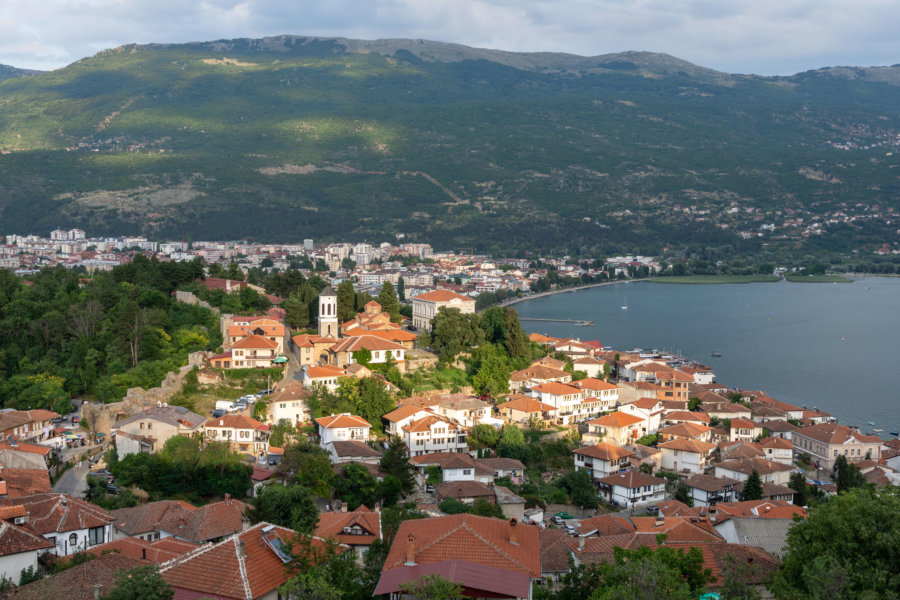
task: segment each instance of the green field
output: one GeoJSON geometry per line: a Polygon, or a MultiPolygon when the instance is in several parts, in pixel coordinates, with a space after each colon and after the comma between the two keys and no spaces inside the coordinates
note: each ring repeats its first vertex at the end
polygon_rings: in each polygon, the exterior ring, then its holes
{"type": "Polygon", "coordinates": [[[805,276],[791,275],[784,278],[791,283],[852,283],[853,279],[839,275],[815,275],[805,276]]]}
{"type": "Polygon", "coordinates": [[[772,275],[751,275],[747,276],[739,275],[696,275],[694,276],[673,276],[652,278],[648,280],[649,283],[682,284],[702,285],[711,284],[734,284],[757,283],[772,283],[780,281],[779,277],[772,275]]]}

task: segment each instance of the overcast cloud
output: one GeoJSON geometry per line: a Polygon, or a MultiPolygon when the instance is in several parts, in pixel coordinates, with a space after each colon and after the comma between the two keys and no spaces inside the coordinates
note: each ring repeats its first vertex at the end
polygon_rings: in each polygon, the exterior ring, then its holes
{"type": "Polygon", "coordinates": [[[244,37],[254,38],[284,34],[332,36],[365,39],[390,38],[418,38],[513,51],[548,51],[595,55],[632,50],[664,52],[706,67],[733,73],[786,74],[833,65],[875,66],[900,63],[900,38],[895,29],[900,20],[900,3],[896,0],[337,0],[41,0],[0,0],[0,64],[43,70],[58,68],[104,49],[128,43],[174,43],[244,37]]]}

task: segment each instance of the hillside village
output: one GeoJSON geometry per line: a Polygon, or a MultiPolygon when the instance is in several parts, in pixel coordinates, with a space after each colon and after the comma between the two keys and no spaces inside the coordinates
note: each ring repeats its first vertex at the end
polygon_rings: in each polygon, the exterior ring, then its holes
{"type": "MultiPolygon", "coordinates": [[[[695,547],[706,575],[694,591],[718,591],[736,581],[764,595],[787,550],[788,531],[830,497],[854,487],[890,490],[900,482],[900,444],[840,424],[828,413],[782,402],[759,390],[739,390],[718,382],[711,367],[684,358],[619,351],[594,341],[524,334],[514,310],[495,306],[478,314],[475,299],[429,275],[428,285],[407,287],[409,315],[402,315],[392,282],[384,278],[378,298],[326,284],[315,297],[315,327],[293,328],[283,299],[269,293],[271,307],[246,314],[219,312],[222,352],[194,352],[186,372],[223,399],[202,408],[183,393],[155,401],[130,390],[124,402],[104,405],[87,402],[69,416],[46,410],[0,410],[0,573],[16,590],[16,598],[91,597],[116,587],[116,572],[154,564],[177,598],[270,598],[303,588],[291,568],[299,554],[328,571],[337,557],[361,570],[347,586],[370,595],[418,595],[411,587],[428,575],[451,580],[469,597],[530,598],[562,593],[570,570],[617,562],[621,549],[661,552],[695,547]],[[87,482],[86,495],[65,493],[53,485],[67,457],[87,482]],[[265,389],[238,397],[229,382],[257,373],[272,379],[265,389]],[[43,578],[77,555],[79,563],[43,578]]],[[[199,286],[239,296],[247,282],[207,276],[199,286]]],[[[196,292],[178,293],[178,300],[197,304],[196,292]]]]}

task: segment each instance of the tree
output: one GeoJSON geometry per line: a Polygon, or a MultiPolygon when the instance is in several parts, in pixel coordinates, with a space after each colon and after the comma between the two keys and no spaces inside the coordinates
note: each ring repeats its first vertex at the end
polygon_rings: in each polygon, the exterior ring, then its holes
{"type": "Polygon", "coordinates": [[[690,494],[690,491],[687,485],[683,480],[679,480],[674,491],[673,498],[685,504],[690,507],[693,507],[693,499],[690,494]]]}
{"type": "Polygon", "coordinates": [[[338,285],[336,293],[337,299],[337,315],[341,322],[349,321],[354,317],[357,311],[355,305],[356,294],[354,290],[353,283],[349,280],[345,280],[338,285]]]}
{"type": "Polygon", "coordinates": [[[147,565],[128,570],[122,570],[117,573],[111,590],[103,596],[103,600],[171,600],[175,593],[159,573],[158,567],[154,565],[147,565]]]}
{"type": "Polygon", "coordinates": [[[500,431],[494,426],[486,424],[475,424],[472,428],[467,439],[467,445],[471,448],[475,449],[486,448],[495,448],[500,440],[500,431]]]}
{"type": "Polygon", "coordinates": [[[258,496],[250,500],[250,507],[245,514],[252,523],[267,522],[289,528],[301,533],[313,533],[318,517],[318,510],[314,500],[308,489],[299,485],[282,486],[278,485],[265,486],[258,496]]]}
{"type": "Polygon", "coordinates": [[[501,519],[505,519],[505,517],[500,506],[483,498],[476,500],[471,508],[468,512],[475,515],[501,519]]]}
{"type": "Polygon", "coordinates": [[[393,286],[390,281],[385,281],[377,298],[378,303],[381,304],[383,311],[391,315],[391,322],[400,323],[400,303],[393,286]]]}
{"type": "Polygon", "coordinates": [[[742,493],[741,494],[743,500],[758,500],[762,499],[763,492],[762,481],[757,469],[753,469],[747,480],[745,481],[742,493]]]}
{"type": "Polygon", "coordinates": [[[504,425],[501,432],[500,440],[497,447],[498,455],[502,457],[515,458],[525,463],[529,462],[532,454],[531,449],[528,445],[525,439],[524,432],[514,425],[504,425]]]}
{"type": "Polygon", "coordinates": [[[469,506],[457,499],[453,498],[447,498],[439,503],[438,508],[443,512],[450,515],[465,513],[469,512],[469,506]]]}
{"type": "Polygon", "coordinates": [[[793,504],[797,506],[808,506],[808,488],[809,486],[803,473],[794,473],[790,476],[789,485],[795,492],[793,500],[793,504]]]}
{"type": "Polygon", "coordinates": [[[347,503],[349,510],[354,510],[363,504],[371,508],[380,496],[379,483],[364,466],[352,463],[343,467],[342,473],[334,476],[332,484],[334,491],[335,498],[347,503]]]}
{"type": "Polygon", "coordinates": [[[729,553],[723,557],[724,566],[722,570],[721,583],[719,590],[720,600],[761,600],[761,594],[753,584],[759,577],[758,569],[755,565],[742,562],[736,559],[734,555],[729,553]]]}
{"type": "Polygon", "coordinates": [[[437,574],[424,575],[411,582],[405,582],[400,585],[400,591],[404,594],[406,594],[417,600],[461,600],[464,598],[461,586],[437,574]]]}
{"type": "Polygon", "coordinates": [[[796,523],[789,529],[783,562],[770,587],[778,599],[812,600],[819,598],[849,599],[854,598],[900,598],[900,555],[896,550],[900,545],[900,490],[890,486],[881,491],[874,491],[867,488],[851,489],[834,497],[811,510],[807,519],[796,523]]]}
{"type": "Polygon", "coordinates": [[[309,309],[308,305],[301,300],[298,295],[292,295],[284,302],[285,316],[286,323],[293,329],[297,330],[307,328],[310,322],[309,309]]]}
{"type": "Polygon", "coordinates": [[[442,361],[449,362],[459,354],[463,349],[482,345],[485,340],[484,332],[479,325],[481,319],[475,314],[462,314],[458,308],[440,307],[432,322],[431,341],[430,347],[439,353],[442,361]]]}
{"type": "Polygon", "coordinates": [[[588,471],[577,469],[570,472],[559,481],[559,485],[567,490],[571,498],[572,504],[585,508],[596,508],[600,505],[597,496],[597,490],[588,471]]]}
{"type": "Polygon", "coordinates": [[[410,494],[415,488],[415,481],[412,467],[409,463],[409,453],[405,444],[399,436],[395,435],[390,438],[388,447],[379,464],[383,472],[396,478],[400,485],[400,489],[403,494],[410,494]]]}
{"type": "Polygon", "coordinates": [[[397,294],[400,302],[406,302],[405,287],[405,282],[402,276],[398,280],[397,294]]]}
{"type": "Polygon", "coordinates": [[[865,480],[860,470],[856,465],[849,463],[845,455],[839,455],[835,461],[834,467],[835,481],[838,493],[840,493],[852,488],[860,487],[865,484],[865,480]]]}
{"type": "Polygon", "coordinates": [[[697,411],[702,403],[701,399],[697,397],[690,397],[688,404],[688,411],[697,411]]]}

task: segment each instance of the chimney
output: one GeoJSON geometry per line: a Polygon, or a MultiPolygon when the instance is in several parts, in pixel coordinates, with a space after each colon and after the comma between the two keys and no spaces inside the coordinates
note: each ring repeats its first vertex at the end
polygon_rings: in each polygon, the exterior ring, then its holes
{"type": "Polygon", "coordinates": [[[585,540],[585,536],[583,535],[579,535],[578,538],[578,547],[579,551],[584,549],[585,540]]]}
{"type": "Polygon", "coordinates": [[[510,527],[509,532],[509,540],[512,545],[518,546],[517,521],[513,516],[509,522],[510,527]]]}
{"type": "Polygon", "coordinates": [[[406,559],[405,566],[416,566],[415,557],[415,538],[412,532],[407,537],[406,559]]]}
{"type": "Polygon", "coordinates": [[[229,493],[225,493],[224,498],[226,505],[231,505],[231,496],[229,493]]]}
{"type": "Polygon", "coordinates": [[[101,596],[101,590],[103,586],[100,584],[96,584],[92,587],[94,587],[94,600],[99,600],[101,596]]]}
{"type": "Polygon", "coordinates": [[[244,540],[240,540],[239,543],[239,557],[244,558],[247,556],[246,551],[246,544],[244,540]]]}

